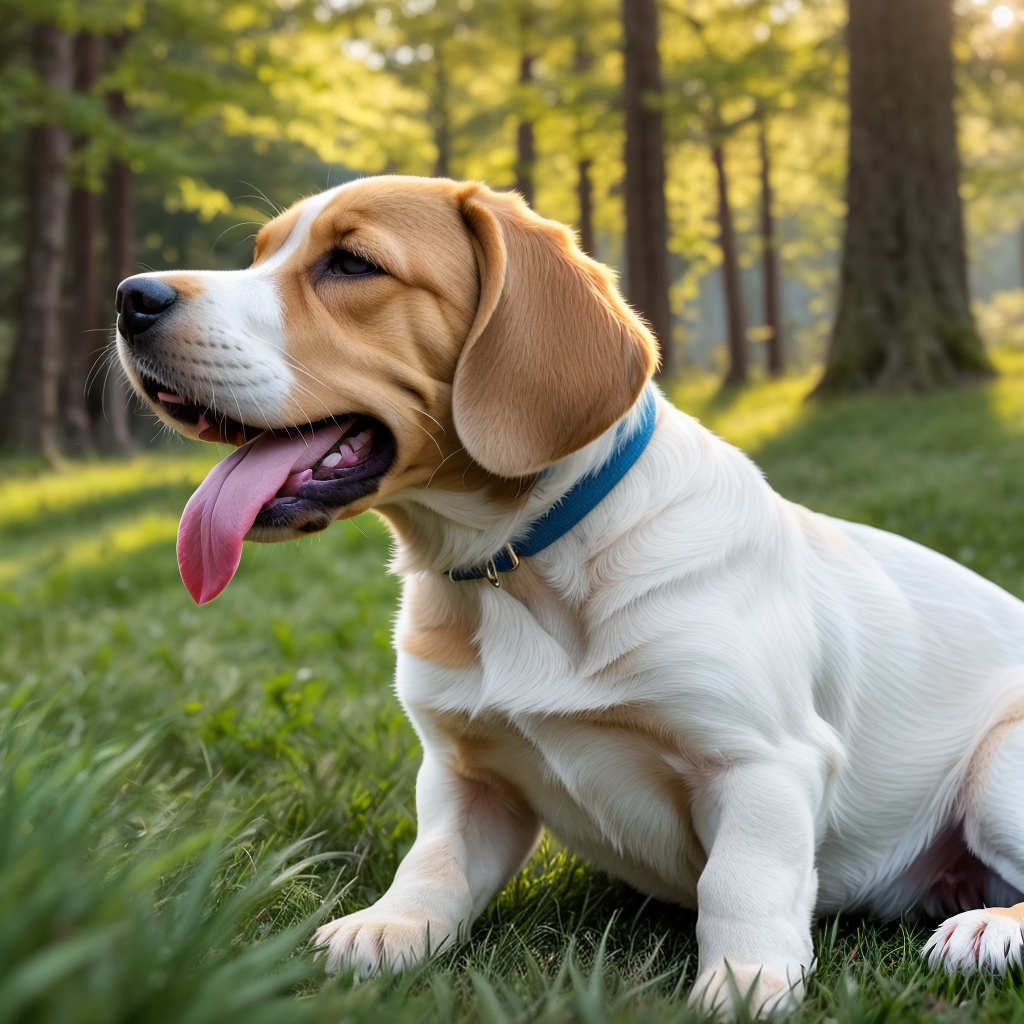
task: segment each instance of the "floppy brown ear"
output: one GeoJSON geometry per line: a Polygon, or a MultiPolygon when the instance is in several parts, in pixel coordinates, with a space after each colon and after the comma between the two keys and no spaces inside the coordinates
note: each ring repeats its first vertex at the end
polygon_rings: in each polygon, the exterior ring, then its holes
{"type": "Polygon", "coordinates": [[[533,474],[592,441],[629,410],[657,365],[657,350],[652,336],[620,297],[610,271],[580,252],[569,229],[535,215],[517,195],[496,193],[474,183],[459,196],[464,219],[476,239],[480,273],[480,302],[455,371],[452,402],[455,428],[469,455],[488,471],[508,478],[533,474]]]}

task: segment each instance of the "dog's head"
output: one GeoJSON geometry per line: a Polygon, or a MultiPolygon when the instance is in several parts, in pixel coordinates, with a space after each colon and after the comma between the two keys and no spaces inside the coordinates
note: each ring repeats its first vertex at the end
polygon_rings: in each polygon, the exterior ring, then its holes
{"type": "Polygon", "coordinates": [[[253,264],[244,271],[151,273],[129,278],[118,287],[118,349],[130,380],[165,422],[188,436],[238,445],[198,490],[182,520],[178,554],[185,582],[197,600],[209,600],[225,586],[237,566],[243,538],[274,542],[299,536],[368,509],[407,487],[477,487],[481,478],[527,478],[593,440],[626,412],[655,368],[656,350],[649,333],[619,297],[610,272],[581,253],[567,228],[534,215],[516,195],[496,193],[479,184],[404,177],[366,178],[299,202],[259,231],[253,264]]]}

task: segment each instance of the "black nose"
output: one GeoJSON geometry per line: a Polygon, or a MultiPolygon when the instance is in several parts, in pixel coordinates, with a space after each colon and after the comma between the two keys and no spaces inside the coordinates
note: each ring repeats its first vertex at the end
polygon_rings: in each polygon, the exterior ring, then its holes
{"type": "Polygon", "coordinates": [[[137,276],[125,280],[118,287],[115,307],[118,314],[117,329],[130,343],[134,343],[139,336],[155,324],[160,317],[177,299],[178,293],[165,283],[147,276],[137,276]]]}

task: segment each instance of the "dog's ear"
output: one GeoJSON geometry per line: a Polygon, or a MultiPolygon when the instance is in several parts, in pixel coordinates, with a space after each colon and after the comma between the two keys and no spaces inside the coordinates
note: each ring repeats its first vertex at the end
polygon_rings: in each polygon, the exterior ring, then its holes
{"type": "Polygon", "coordinates": [[[580,252],[569,229],[535,215],[517,195],[493,192],[475,183],[458,195],[463,217],[474,238],[480,270],[480,293],[477,311],[458,362],[453,383],[453,416],[456,429],[469,455],[484,468],[503,477],[529,476],[588,444],[628,411],[657,365],[657,348],[651,335],[618,294],[611,271],[580,252]]]}

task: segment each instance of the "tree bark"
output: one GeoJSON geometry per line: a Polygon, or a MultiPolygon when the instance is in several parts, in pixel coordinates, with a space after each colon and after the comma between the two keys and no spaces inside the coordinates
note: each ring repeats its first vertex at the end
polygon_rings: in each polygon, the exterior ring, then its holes
{"type": "MultiPolygon", "coordinates": [[[[581,155],[577,162],[577,188],[578,214],[577,227],[580,247],[592,257],[596,256],[593,216],[593,192],[591,174],[592,158],[581,155]]],[[[574,58],[574,71],[580,80],[592,69],[593,57],[585,36],[581,33],[576,36],[574,58]]],[[[583,141],[586,131],[582,117],[578,120],[576,132],[578,144],[582,153],[588,152],[583,141]]]]}
{"type": "Polygon", "coordinates": [[[722,272],[727,328],[728,369],[725,379],[727,385],[745,384],[748,374],[748,366],[744,315],[737,246],[728,191],[728,184],[723,143],[717,140],[712,146],[712,156],[716,171],[718,199],[719,244],[722,255],[722,272]]]}
{"type": "Polygon", "coordinates": [[[579,244],[582,250],[592,257],[596,256],[593,217],[593,192],[590,171],[592,161],[588,158],[578,161],[577,168],[578,172],[577,189],[578,211],[578,227],[579,244]]]}
{"type": "MultiPolygon", "coordinates": [[[[58,405],[62,327],[62,274],[65,253],[69,189],[66,170],[71,144],[69,132],[45,119],[30,130],[27,147],[26,226],[21,304],[14,346],[4,394],[0,403],[0,439],[4,447],[25,454],[43,454],[55,462],[59,452],[59,428],[58,405]]],[[[53,24],[39,23],[32,30],[32,55],[34,69],[47,90],[69,91],[71,86],[71,38],[53,24]]]]}
{"type": "MultiPolygon", "coordinates": [[[[71,287],[73,301],[65,347],[61,394],[61,405],[66,441],[69,448],[81,450],[92,446],[92,434],[87,395],[87,385],[97,348],[101,347],[99,302],[101,286],[99,260],[99,233],[100,215],[98,194],[85,183],[79,183],[71,190],[71,232],[70,253],[72,266],[71,287]]],[[[74,90],[87,95],[95,87],[100,75],[100,39],[92,33],[82,32],[74,40],[74,90]]],[[[78,152],[88,144],[88,137],[80,136],[74,139],[73,148],[78,152]]]]}
{"type": "Polygon", "coordinates": [[[661,351],[661,373],[671,373],[674,368],[669,287],[670,283],[662,102],[663,90],[658,42],[658,14],[656,0],[622,0],[624,44],[624,97],[626,132],[625,159],[626,257],[627,294],[632,305],[647,321],[659,342],[661,351]]]}
{"type": "MultiPolygon", "coordinates": [[[[130,167],[124,159],[116,158],[111,163],[108,174],[107,192],[108,204],[108,239],[111,268],[114,281],[119,282],[137,272],[134,255],[134,236],[135,226],[132,178],[130,167]]],[[[128,407],[129,393],[119,365],[115,363],[105,375],[103,404],[108,433],[107,444],[120,454],[128,454],[132,449],[128,407]]],[[[108,97],[108,106],[113,117],[123,125],[127,122],[129,110],[124,93],[116,90],[108,97]]],[[[111,40],[110,49],[112,54],[117,55],[128,42],[128,34],[122,33],[111,40]]]]}
{"type": "MultiPolygon", "coordinates": [[[[531,117],[520,117],[517,126],[517,143],[515,173],[515,188],[532,207],[534,201],[534,173],[536,161],[536,151],[534,125],[531,117]]],[[[527,51],[522,53],[520,61],[519,83],[522,99],[526,98],[526,91],[533,81],[534,56],[527,51]]],[[[523,31],[524,37],[527,30],[524,24],[523,31]]]]}
{"type": "Polygon", "coordinates": [[[850,127],[846,225],[836,317],[825,372],[816,393],[827,394],[867,388],[924,390],[993,371],[976,330],[969,305],[953,94],[951,5],[948,0],[851,0],[847,33],[850,61],[850,127]]]}
{"type": "Polygon", "coordinates": [[[765,324],[770,333],[766,339],[766,367],[770,376],[778,377],[783,375],[785,368],[784,349],[785,343],[783,330],[781,296],[781,280],[773,206],[770,157],[767,138],[767,122],[763,116],[760,120],[759,144],[761,161],[761,212],[762,262],[765,324]]]}
{"type": "Polygon", "coordinates": [[[449,110],[449,82],[445,57],[440,41],[435,48],[436,68],[430,113],[435,145],[437,152],[434,169],[434,177],[451,178],[451,134],[449,110]]]}

